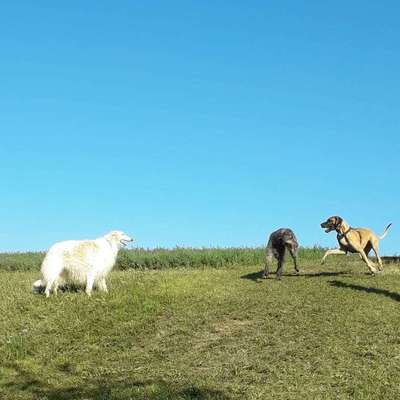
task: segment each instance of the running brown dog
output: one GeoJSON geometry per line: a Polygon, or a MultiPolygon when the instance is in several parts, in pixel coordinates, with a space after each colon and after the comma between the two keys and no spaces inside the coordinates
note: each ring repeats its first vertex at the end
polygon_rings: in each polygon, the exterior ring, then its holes
{"type": "Polygon", "coordinates": [[[293,259],[296,272],[299,272],[297,260],[297,254],[299,245],[295,235],[291,229],[285,228],[281,228],[274,232],[270,235],[268,243],[266,247],[266,257],[264,271],[262,277],[266,279],[269,273],[269,265],[271,264],[274,257],[277,259],[278,263],[276,274],[276,279],[280,280],[282,275],[283,269],[284,258],[286,250],[288,250],[293,259]]]}
{"type": "Polygon", "coordinates": [[[363,260],[367,265],[370,271],[373,275],[377,272],[376,267],[368,258],[369,251],[373,250],[377,258],[379,271],[383,271],[383,267],[381,259],[378,253],[378,248],[379,240],[383,239],[387,234],[391,224],[388,224],[381,236],[376,235],[373,231],[367,228],[352,228],[345,220],[338,216],[332,216],[322,223],[320,227],[325,228],[325,232],[328,233],[334,230],[337,232],[337,238],[340,248],[328,250],[320,262],[323,264],[327,256],[333,254],[337,254],[358,253],[363,260]]]}

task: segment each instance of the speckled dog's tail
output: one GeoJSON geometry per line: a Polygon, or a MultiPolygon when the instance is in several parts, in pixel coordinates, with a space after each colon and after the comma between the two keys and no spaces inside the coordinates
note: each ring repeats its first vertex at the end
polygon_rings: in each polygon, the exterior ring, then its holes
{"type": "Polygon", "coordinates": [[[391,227],[392,223],[391,223],[387,225],[382,235],[378,237],[380,238],[378,239],[382,239],[385,238],[388,232],[390,227],[391,227]]]}

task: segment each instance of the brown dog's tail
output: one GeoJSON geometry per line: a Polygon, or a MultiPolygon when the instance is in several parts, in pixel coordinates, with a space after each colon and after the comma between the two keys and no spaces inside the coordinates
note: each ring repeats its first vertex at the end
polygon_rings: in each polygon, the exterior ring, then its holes
{"type": "Polygon", "coordinates": [[[383,233],[379,238],[380,239],[381,239],[385,238],[388,232],[390,227],[391,227],[392,223],[391,223],[387,225],[383,233]]]}

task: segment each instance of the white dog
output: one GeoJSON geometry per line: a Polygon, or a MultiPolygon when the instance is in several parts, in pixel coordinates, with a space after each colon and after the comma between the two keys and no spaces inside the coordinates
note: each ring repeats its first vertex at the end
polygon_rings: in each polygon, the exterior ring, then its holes
{"type": "Polygon", "coordinates": [[[134,240],[126,234],[120,231],[112,231],[104,236],[94,240],[86,240],[76,241],[74,240],[59,242],[53,245],[48,251],[41,266],[41,272],[42,278],[33,284],[33,292],[40,292],[43,287],[47,298],[52,290],[55,295],[60,284],[70,283],[86,285],[86,294],[90,296],[94,285],[104,292],[108,291],[105,280],[115,263],[119,249],[134,240]]]}

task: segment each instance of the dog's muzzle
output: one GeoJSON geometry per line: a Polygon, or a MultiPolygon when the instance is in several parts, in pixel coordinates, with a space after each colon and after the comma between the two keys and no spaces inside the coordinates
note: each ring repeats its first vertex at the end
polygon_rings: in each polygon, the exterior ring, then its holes
{"type": "Polygon", "coordinates": [[[335,229],[334,227],[325,222],[320,224],[321,228],[325,229],[325,232],[328,233],[335,229]]]}

